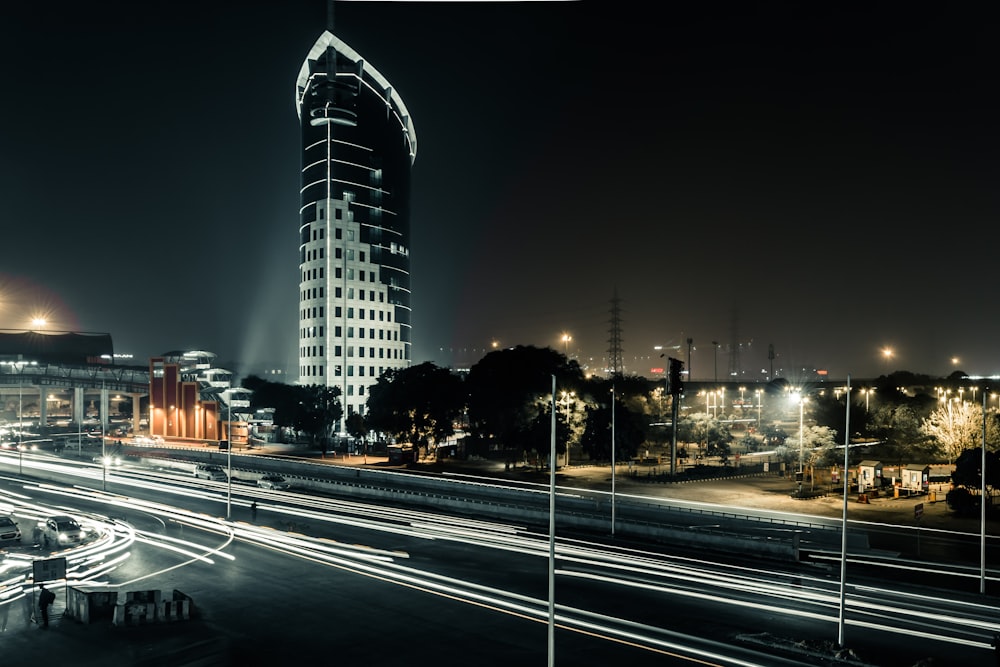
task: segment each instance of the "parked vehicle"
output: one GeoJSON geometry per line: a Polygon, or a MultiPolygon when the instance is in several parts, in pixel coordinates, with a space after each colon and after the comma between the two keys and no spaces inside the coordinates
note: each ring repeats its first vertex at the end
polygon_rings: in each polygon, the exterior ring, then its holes
{"type": "Polygon", "coordinates": [[[194,474],[195,478],[217,481],[228,481],[228,476],[223,468],[217,465],[211,464],[198,464],[195,469],[194,474]]]}
{"type": "Polygon", "coordinates": [[[264,489],[283,490],[290,488],[289,482],[281,476],[276,474],[267,474],[258,479],[257,486],[264,489]]]}

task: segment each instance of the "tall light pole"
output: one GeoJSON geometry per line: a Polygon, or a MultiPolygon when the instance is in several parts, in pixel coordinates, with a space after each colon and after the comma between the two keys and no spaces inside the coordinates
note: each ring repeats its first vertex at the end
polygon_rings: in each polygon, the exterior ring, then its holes
{"type": "Polygon", "coordinates": [[[19,401],[18,406],[18,437],[17,442],[19,465],[19,475],[23,474],[22,455],[23,446],[22,442],[23,438],[23,404],[22,395],[23,373],[23,368],[18,368],[18,376],[19,380],[18,387],[19,391],[18,392],[19,401]]]}
{"type": "Polygon", "coordinates": [[[687,378],[690,382],[692,378],[691,353],[693,342],[693,338],[689,337],[686,341],[687,345],[687,378]]]}
{"type": "Polygon", "coordinates": [[[803,471],[804,438],[804,401],[800,395],[799,399],[800,417],[799,440],[800,447],[799,458],[799,473],[801,474],[803,471]]]}
{"type": "Polygon", "coordinates": [[[102,469],[103,490],[106,490],[108,461],[106,453],[105,420],[104,410],[105,396],[104,380],[102,378],[101,393],[98,402],[98,417],[101,425],[102,469]]]}
{"type": "Polygon", "coordinates": [[[869,387],[861,390],[865,395],[866,409],[866,413],[870,412],[869,411],[869,406],[870,396],[874,389],[869,387]]]}
{"type": "Polygon", "coordinates": [[[570,463],[570,455],[571,417],[572,415],[571,410],[575,395],[575,391],[562,391],[561,394],[565,402],[566,410],[567,431],[566,446],[565,463],[568,467],[570,463]]]}
{"type": "Polygon", "coordinates": [[[548,574],[548,620],[547,639],[548,667],[555,667],[554,640],[555,611],[554,594],[555,568],[555,479],[556,457],[556,377],[553,373],[551,377],[552,382],[550,444],[550,479],[549,502],[549,543],[548,574]]]}
{"type": "Polygon", "coordinates": [[[227,491],[226,518],[231,520],[231,499],[232,477],[231,459],[232,443],[232,387],[226,390],[227,398],[228,422],[226,435],[227,439],[227,491]]]}
{"type": "Polygon", "coordinates": [[[798,492],[801,493],[802,483],[804,468],[804,398],[799,391],[792,396],[798,400],[800,416],[799,441],[799,455],[798,478],[798,492]]]}
{"type": "Polygon", "coordinates": [[[568,349],[568,344],[572,341],[572,337],[569,333],[564,333],[561,338],[561,339],[564,344],[564,355],[569,360],[568,349]]]}
{"type": "Polygon", "coordinates": [[[611,449],[612,481],[611,510],[611,534],[615,535],[615,493],[616,471],[615,445],[616,443],[616,402],[615,387],[613,383],[611,393],[612,393],[611,410],[612,410],[611,449]]]}
{"type": "Polygon", "coordinates": [[[847,527],[849,476],[848,470],[849,462],[850,436],[850,376],[848,374],[845,401],[844,461],[843,476],[842,538],[841,549],[840,592],[839,600],[838,643],[843,648],[845,640],[845,615],[846,589],[845,585],[847,556],[847,527]]]}
{"type": "Polygon", "coordinates": [[[757,409],[758,413],[757,424],[758,431],[761,427],[761,418],[762,396],[762,392],[759,388],[755,391],[758,400],[757,409]]]}

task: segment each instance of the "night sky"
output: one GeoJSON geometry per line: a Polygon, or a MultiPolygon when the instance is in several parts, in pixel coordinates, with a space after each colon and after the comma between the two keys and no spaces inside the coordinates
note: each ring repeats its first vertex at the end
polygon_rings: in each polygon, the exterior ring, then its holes
{"type": "MultiPolygon", "coordinates": [[[[644,375],[662,364],[656,345],[687,361],[686,339],[693,338],[692,379],[761,379],[769,373],[768,347],[773,344],[775,373],[798,380],[821,368],[833,378],[869,377],[898,369],[943,376],[960,369],[974,375],[1000,374],[1000,272],[995,265],[1000,177],[997,21],[968,8],[864,5],[858,12],[827,4],[748,5],[700,3],[698,8],[596,2],[348,2],[335,5],[335,32],[392,82],[412,114],[418,141],[412,204],[413,361],[467,368],[493,344],[552,346],[598,369],[609,351],[612,299],[617,291],[626,372],[644,375]]],[[[50,329],[111,332],[117,349],[144,364],[149,357],[177,349],[206,349],[240,373],[296,365],[299,131],[293,89],[302,61],[327,24],[324,0],[72,3],[61,1],[7,4],[0,25],[0,65],[5,92],[0,109],[0,329],[22,329],[33,314],[45,313],[50,329]]]]}

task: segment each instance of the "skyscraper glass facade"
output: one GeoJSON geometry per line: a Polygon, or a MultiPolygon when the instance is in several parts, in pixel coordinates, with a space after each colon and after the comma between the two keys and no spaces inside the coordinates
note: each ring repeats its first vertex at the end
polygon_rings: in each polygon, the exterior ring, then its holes
{"type": "Polygon", "coordinates": [[[345,416],[363,412],[369,389],[386,369],[406,367],[411,355],[410,258],[410,170],[416,154],[416,135],[406,107],[388,81],[358,54],[327,30],[313,46],[302,66],[296,84],[296,101],[301,127],[301,173],[299,239],[299,383],[341,387],[345,416]]]}

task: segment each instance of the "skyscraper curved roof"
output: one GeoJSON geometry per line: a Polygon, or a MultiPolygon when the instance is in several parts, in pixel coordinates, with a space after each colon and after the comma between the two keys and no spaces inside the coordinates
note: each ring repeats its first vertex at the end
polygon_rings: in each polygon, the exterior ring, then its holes
{"type": "Polygon", "coordinates": [[[409,113],[401,98],[393,87],[383,75],[366,61],[353,49],[333,34],[327,30],[319,38],[309,52],[300,69],[296,84],[295,99],[297,112],[301,118],[303,96],[307,88],[311,74],[309,63],[317,61],[329,47],[333,47],[337,52],[355,63],[362,62],[365,73],[371,77],[381,88],[389,93],[392,105],[396,108],[404,126],[403,128],[409,138],[411,164],[415,159],[417,148],[417,141],[414,127],[409,113]]]}

